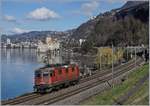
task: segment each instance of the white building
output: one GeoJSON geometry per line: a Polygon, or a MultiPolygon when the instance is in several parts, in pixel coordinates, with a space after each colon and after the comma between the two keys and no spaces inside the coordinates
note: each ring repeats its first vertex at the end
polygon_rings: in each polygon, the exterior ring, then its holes
{"type": "Polygon", "coordinates": [[[51,37],[47,37],[46,39],[46,43],[44,44],[43,42],[39,41],[37,50],[39,51],[37,52],[46,52],[47,50],[51,50],[51,51],[55,50],[59,50],[60,48],[60,42],[56,39],[52,39],[51,37]]]}
{"type": "Polygon", "coordinates": [[[11,44],[11,41],[8,37],[7,40],[7,44],[11,44]]]}
{"type": "Polygon", "coordinates": [[[85,39],[79,39],[80,47],[84,41],[85,43],[85,39]]]}

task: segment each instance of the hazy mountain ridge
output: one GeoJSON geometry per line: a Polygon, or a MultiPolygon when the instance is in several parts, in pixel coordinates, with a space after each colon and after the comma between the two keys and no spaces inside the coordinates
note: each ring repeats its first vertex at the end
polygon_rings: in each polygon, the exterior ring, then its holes
{"type": "Polygon", "coordinates": [[[2,39],[3,42],[6,42],[6,39],[9,38],[10,38],[12,42],[21,42],[22,40],[22,42],[26,41],[37,42],[38,40],[42,40],[43,39],[44,40],[47,36],[51,36],[51,37],[60,39],[65,36],[66,37],[71,35],[73,31],[74,30],[70,30],[66,31],[33,31],[26,33],[19,34],[9,35],[2,35],[1,39],[2,39]]]}

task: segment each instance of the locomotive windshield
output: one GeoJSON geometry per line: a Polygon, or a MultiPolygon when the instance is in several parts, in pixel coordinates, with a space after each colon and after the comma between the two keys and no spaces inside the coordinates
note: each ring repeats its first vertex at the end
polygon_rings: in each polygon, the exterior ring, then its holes
{"type": "Polygon", "coordinates": [[[46,77],[50,74],[48,72],[44,72],[43,75],[43,77],[46,77]]]}

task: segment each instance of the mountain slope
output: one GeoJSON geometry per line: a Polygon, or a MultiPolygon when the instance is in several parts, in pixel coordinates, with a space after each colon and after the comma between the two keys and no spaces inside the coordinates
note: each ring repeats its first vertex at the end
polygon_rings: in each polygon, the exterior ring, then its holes
{"type": "Polygon", "coordinates": [[[128,1],[126,4],[121,7],[121,9],[125,9],[133,7],[146,3],[146,1],[135,1],[137,2],[133,1],[128,1]]]}
{"type": "Polygon", "coordinates": [[[148,31],[149,25],[148,27],[149,19],[149,2],[145,1],[128,1],[125,5],[118,9],[111,10],[110,12],[106,12],[103,14],[98,15],[97,17],[83,24],[76,29],[72,36],[73,37],[77,39],[83,38],[88,40],[85,43],[85,45],[89,43],[89,42],[94,46],[107,46],[113,43],[117,46],[134,45],[144,44],[148,44],[148,31]]]}

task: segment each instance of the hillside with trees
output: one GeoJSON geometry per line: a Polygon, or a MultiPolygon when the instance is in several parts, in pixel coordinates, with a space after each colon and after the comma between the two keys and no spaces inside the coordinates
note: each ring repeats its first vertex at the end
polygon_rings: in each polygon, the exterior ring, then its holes
{"type": "Polygon", "coordinates": [[[95,47],[105,46],[109,46],[113,43],[116,46],[125,46],[129,45],[132,46],[144,44],[147,45],[149,44],[149,2],[147,1],[128,1],[122,8],[111,10],[110,12],[106,12],[103,14],[98,15],[95,19],[90,20],[86,23],[83,24],[76,29],[72,36],[77,39],[83,38],[81,39],[86,39],[85,43],[83,43],[82,48],[86,53],[90,48],[95,47]]]}

